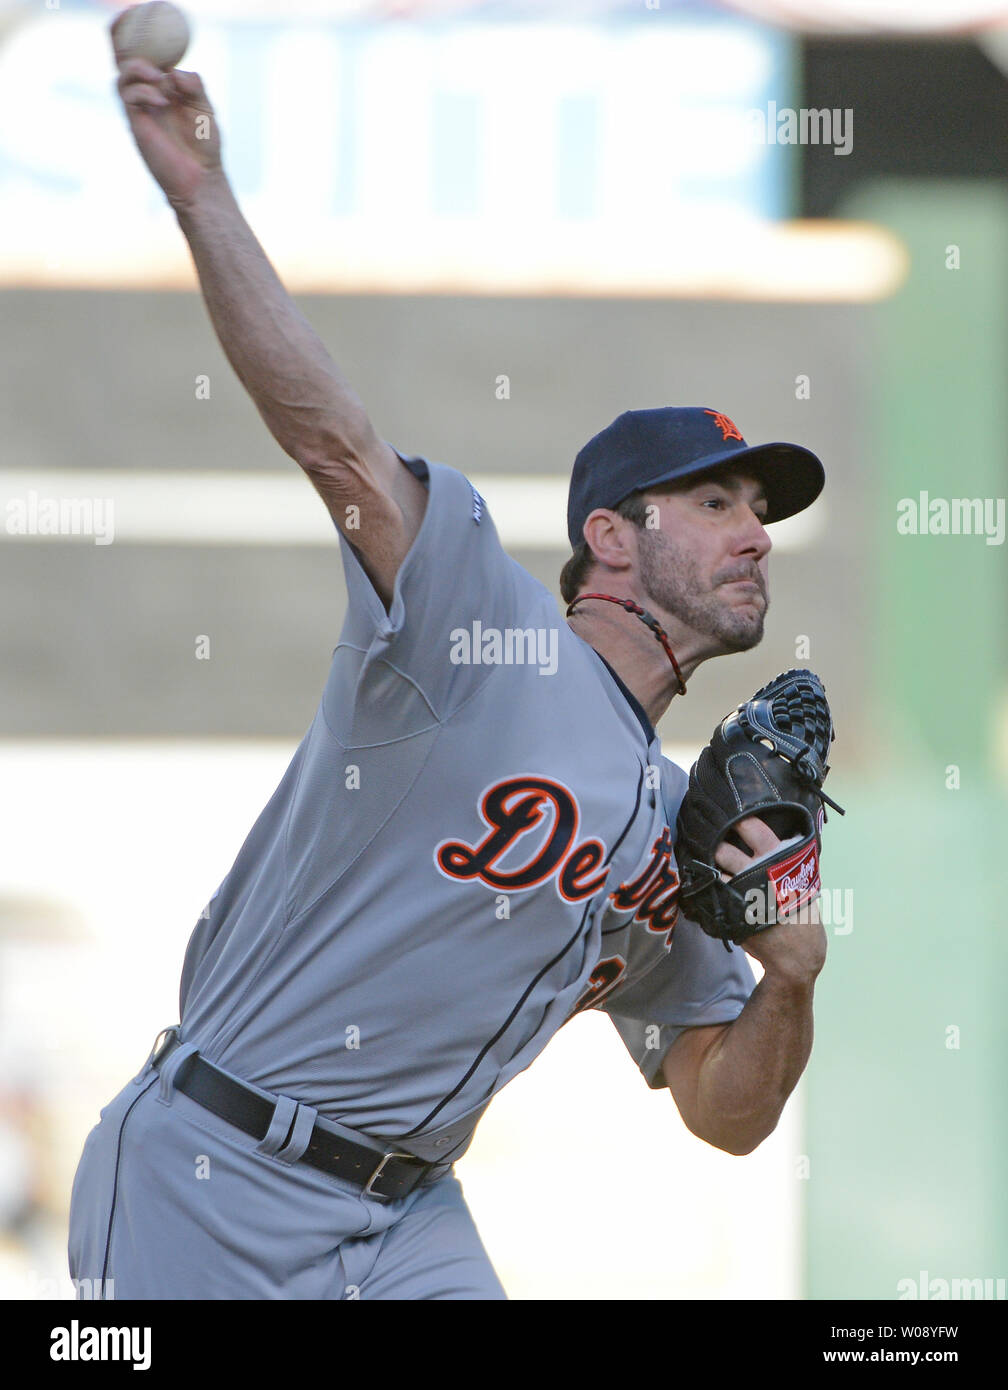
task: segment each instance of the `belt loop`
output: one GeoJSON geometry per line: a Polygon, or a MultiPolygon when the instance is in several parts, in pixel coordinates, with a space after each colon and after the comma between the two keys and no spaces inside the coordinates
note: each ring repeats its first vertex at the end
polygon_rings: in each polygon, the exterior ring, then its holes
{"type": "Polygon", "coordinates": [[[153,1046],[140,1072],[133,1078],[134,1084],[141,1085],[154,1067],[155,1059],[159,1052],[163,1050],[173,1038],[178,1040],[179,1025],[174,1025],[160,1031],[155,1039],[153,1046]]]}
{"type": "Polygon", "coordinates": [[[177,1046],[161,1067],[159,1072],[160,1078],[159,1093],[156,1099],[159,1103],[170,1106],[175,1077],[181,1065],[199,1050],[193,1042],[177,1046]]]}
{"type": "Polygon", "coordinates": [[[312,1136],[318,1113],[316,1109],[303,1104],[297,1104],[290,1140],[274,1155],[278,1161],[289,1165],[297,1162],[305,1151],[312,1136]]]}
{"type": "Polygon", "coordinates": [[[256,1147],[257,1151],[272,1157],[281,1149],[297,1110],[297,1102],[289,1097],[279,1094],[273,1116],[266,1134],[256,1147]]]}

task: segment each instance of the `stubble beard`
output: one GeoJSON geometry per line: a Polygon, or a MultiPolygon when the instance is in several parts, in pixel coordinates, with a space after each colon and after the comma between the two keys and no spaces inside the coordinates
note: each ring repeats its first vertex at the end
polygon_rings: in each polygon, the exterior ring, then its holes
{"type": "Polygon", "coordinates": [[[762,640],[769,601],[764,582],[754,563],[748,566],[741,563],[715,574],[712,588],[701,579],[696,563],[659,532],[641,530],[639,553],[641,587],[648,600],[698,633],[710,638],[725,652],[740,652],[750,650],[762,640]],[[765,603],[760,610],[734,608],[721,596],[719,587],[730,579],[754,578],[759,583],[765,603]]]}

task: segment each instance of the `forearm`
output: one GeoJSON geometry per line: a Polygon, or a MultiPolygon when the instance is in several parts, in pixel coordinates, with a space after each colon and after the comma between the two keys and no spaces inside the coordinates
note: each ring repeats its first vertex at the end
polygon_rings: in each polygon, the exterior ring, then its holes
{"type": "Polygon", "coordinates": [[[339,371],[321,340],[295,305],[247,223],[223,174],[211,181],[192,204],[177,211],[179,226],[187,238],[211,320],[228,360],[255,403],[268,428],[286,453],[300,462],[316,458],[348,441],[354,442],[368,426],[362,402],[339,371]]]}
{"type": "Polygon", "coordinates": [[[697,1093],[698,1130],[708,1142],[733,1154],[748,1154],[775,1129],[785,1104],[808,1062],[813,1042],[813,1003],[814,981],[799,982],[768,972],[756,987],[737,1019],[729,1026],[706,1055],[699,1074],[697,1093]]]}

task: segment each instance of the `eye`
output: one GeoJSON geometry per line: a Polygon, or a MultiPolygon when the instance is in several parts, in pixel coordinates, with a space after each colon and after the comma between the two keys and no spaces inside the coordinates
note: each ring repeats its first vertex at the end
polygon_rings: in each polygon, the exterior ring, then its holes
{"type": "Polygon", "coordinates": [[[711,506],[722,509],[727,505],[724,499],[720,497],[713,497],[704,500],[701,505],[709,507],[711,506]]]}

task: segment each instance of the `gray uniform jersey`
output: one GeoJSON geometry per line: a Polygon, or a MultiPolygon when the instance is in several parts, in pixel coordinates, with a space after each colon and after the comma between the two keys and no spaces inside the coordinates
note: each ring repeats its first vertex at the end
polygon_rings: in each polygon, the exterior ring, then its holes
{"type": "Polygon", "coordinates": [[[585,1007],[606,1009],[650,1085],[662,1086],[661,1059],[682,1028],[734,1020],[755,984],[743,952],[729,952],[678,914],[671,829],[687,776],[663,757],[647,717],[600,657],[561,620],[553,595],[504,553],[484,503],[461,472],[399,455],[430,491],[421,528],[401,567],[387,614],[350,545],[341,538],[349,609],[314,722],[189,941],[181,985],[181,1035],[217,1064],[265,1089],[311,1104],[322,1114],[430,1158],[458,1156],[493,1094],[534,1059],[564,1022],[585,1007]]]}

